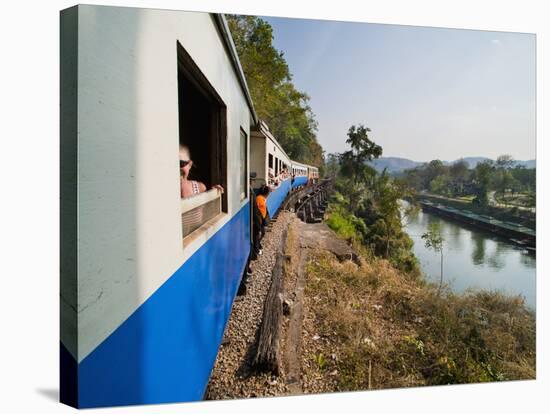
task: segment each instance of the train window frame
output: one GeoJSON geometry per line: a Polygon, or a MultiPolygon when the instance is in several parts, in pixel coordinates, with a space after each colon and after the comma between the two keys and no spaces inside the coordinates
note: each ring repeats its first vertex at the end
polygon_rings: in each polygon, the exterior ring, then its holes
{"type": "MultiPolygon", "coordinates": [[[[218,184],[227,189],[228,176],[227,171],[227,143],[228,139],[227,124],[227,107],[215,89],[179,41],[176,43],[177,57],[177,70],[178,128],[178,140],[182,146],[182,124],[184,117],[182,98],[184,83],[198,96],[207,107],[208,113],[206,122],[208,146],[211,151],[206,154],[209,162],[207,169],[209,173],[210,185],[218,184]]],[[[228,203],[227,190],[222,194],[217,189],[212,189],[205,192],[189,197],[181,199],[182,230],[184,246],[209,228],[216,222],[228,214],[228,203]],[[212,208],[213,216],[200,222],[199,226],[186,234],[184,230],[184,214],[200,208],[212,208]]]]}
{"type": "Polygon", "coordinates": [[[240,172],[241,176],[241,182],[239,183],[240,187],[240,201],[242,202],[248,198],[248,182],[249,178],[248,165],[248,155],[249,151],[248,136],[245,131],[241,126],[240,128],[239,140],[240,150],[239,154],[240,158],[241,168],[240,172]],[[243,147],[243,137],[244,138],[244,149],[243,147]],[[243,149],[245,150],[243,154],[243,149]],[[244,163],[244,168],[242,167],[244,163]]]}

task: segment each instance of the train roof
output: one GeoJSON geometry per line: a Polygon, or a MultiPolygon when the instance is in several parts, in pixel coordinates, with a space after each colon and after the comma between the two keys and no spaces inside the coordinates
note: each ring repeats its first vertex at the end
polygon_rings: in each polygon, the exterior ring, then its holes
{"type": "Polygon", "coordinates": [[[240,63],[234,42],[224,14],[219,14],[213,13],[211,15],[221,36],[235,71],[241,87],[245,96],[255,124],[259,122],[250,93],[242,67],[240,63]]]}

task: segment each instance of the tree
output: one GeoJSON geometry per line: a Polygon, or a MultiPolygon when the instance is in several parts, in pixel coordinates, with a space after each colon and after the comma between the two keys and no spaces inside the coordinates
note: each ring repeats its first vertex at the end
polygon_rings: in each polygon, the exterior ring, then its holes
{"type": "Polygon", "coordinates": [[[476,165],[474,172],[476,183],[476,193],[477,193],[475,201],[479,204],[483,206],[488,205],[488,192],[490,188],[492,174],[494,170],[493,162],[489,160],[481,162],[476,165]]]}
{"type": "Polygon", "coordinates": [[[351,146],[351,150],[342,153],[340,157],[341,171],[343,175],[351,179],[354,184],[358,184],[361,181],[365,181],[368,177],[372,177],[375,173],[374,169],[366,163],[382,156],[382,147],[369,139],[368,134],[371,130],[363,125],[356,126],[352,125],[348,130],[346,143],[351,146]]]}
{"type": "Polygon", "coordinates": [[[385,241],[385,257],[388,258],[390,254],[390,242],[402,231],[401,222],[401,217],[399,199],[403,196],[403,192],[390,178],[384,169],[381,175],[376,178],[373,192],[375,202],[381,215],[380,220],[384,223],[385,241]]]}
{"type": "Polygon", "coordinates": [[[339,198],[333,197],[331,217],[334,216],[331,228],[344,228],[348,234],[350,228],[358,235],[362,243],[372,249],[373,254],[386,258],[396,267],[410,274],[418,275],[418,262],[411,251],[413,242],[403,230],[401,200],[408,195],[403,180],[392,179],[385,169],[381,174],[366,163],[381,156],[383,149],[369,138],[370,129],[362,125],[349,127],[347,141],[351,149],[339,155],[339,175],[336,181],[335,185],[339,198]]]}
{"type": "Polygon", "coordinates": [[[438,292],[439,293],[441,289],[443,280],[443,247],[444,239],[441,233],[441,230],[439,222],[431,222],[428,228],[428,231],[421,236],[422,239],[424,239],[426,248],[434,250],[436,252],[440,252],[440,259],[441,267],[440,282],[438,292]]]}
{"type": "Polygon", "coordinates": [[[496,187],[504,197],[505,192],[512,185],[513,177],[510,171],[514,163],[514,159],[509,155],[502,155],[497,158],[496,162],[497,174],[495,180],[496,187]]]}
{"type": "Polygon", "coordinates": [[[259,117],[267,122],[271,131],[292,159],[315,165],[322,169],[323,163],[323,151],[316,138],[317,122],[309,104],[309,99],[308,95],[296,89],[292,81],[292,75],[282,52],[277,50],[273,45],[273,30],[270,24],[259,17],[235,15],[227,15],[227,20],[256,111],[259,117]]]}
{"type": "Polygon", "coordinates": [[[462,195],[464,192],[464,185],[467,180],[469,176],[469,168],[468,163],[462,159],[457,161],[451,165],[449,170],[451,179],[452,179],[454,193],[462,195]]]}
{"type": "Polygon", "coordinates": [[[372,131],[369,128],[361,124],[357,127],[353,124],[349,129],[347,134],[348,136],[346,143],[350,144],[351,148],[358,160],[364,163],[380,157],[382,154],[382,147],[369,139],[368,133],[372,131]]]}
{"type": "Polygon", "coordinates": [[[442,161],[440,160],[432,160],[426,165],[424,173],[424,187],[429,188],[432,181],[438,176],[445,174],[447,170],[442,161]]]}
{"type": "Polygon", "coordinates": [[[536,169],[528,169],[521,165],[519,165],[509,170],[513,176],[520,184],[520,191],[524,191],[529,192],[532,190],[534,191],[536,186],[536,169]]]}
{"type": "Polygon", "coordinates": [[[451,181],[449,175],[443,174],[445,175],[439,175],[432,180],[430,184],[430,190],[434,193],[448,196],[452,194],[450,194],[450,187],[451,181]]]}
{"type": "Polygon", "coordinates": [[[402,179],[404,183],[406,183],[409,188],[420,191],[424,189],[423,184],[423,180],[422,176],[423,172],[423,167],[419,166],[412,169],[408,169],[403,172],[402,179]]]}
{"type": "Polygon", "coordinates": [[[511,169],[515,162],[512,156],[507,154],[504,155],[501,155],[497,158],[496,163],[497,168],[500,169],[511,169]]]}
{"type": "Polygon", "coordinates": [[[510,171],[505,169],[496,170],[498,171],[495,177],[495,188],[498,189],[502,196],[504,196],[507,189],[511,188],[513,184],[514,179],[510,171]]]}
{"type": "Polygon", "coordinates": [[[326,176],[333,178],[335,178],[339,173],[340,168],[339,161],[339,154],[335,153],[331,153],[326,156],[324,163],[325,167],[325,172],[326,176]]]}

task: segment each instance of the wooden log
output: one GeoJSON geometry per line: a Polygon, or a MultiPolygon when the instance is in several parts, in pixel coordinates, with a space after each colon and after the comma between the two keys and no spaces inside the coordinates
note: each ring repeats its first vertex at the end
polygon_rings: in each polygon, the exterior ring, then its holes
{"type": "Polygon", "coordinates": [[[270,288],[265,299],[261,324],[259,330],[256,353],[252,362],[253,367],[257,370],[270,371],[276,375],[279,375],[281,366],[280,355],[279,339],[281,327],[281,319],[283,311],[282,296],[284,273],[284,265],[286,258],[284,251],[286,244],[287,230],[284,230],[282,237],[281,247],[276,257],[276,261],[272,273],[272,279],[270,288]]]}

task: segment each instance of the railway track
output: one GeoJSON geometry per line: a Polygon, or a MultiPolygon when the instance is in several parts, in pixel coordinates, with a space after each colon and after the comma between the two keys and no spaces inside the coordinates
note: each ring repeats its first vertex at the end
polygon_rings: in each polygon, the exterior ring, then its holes
{"type": "Polygon", "coordinates": [[[258,341],[265,301],[270,289],[277,256],[281,254],[282,240],[287,229],[296,216],[306,223],[321,221],[329,194],[332,189],[330,180],[324,180],[314,186],[307,186],[289,193],[278,212],[271,220],[268,231],[262,241],[264,253],[251,263],[252,275],[248,278],[246,294],[234,302],[230,317],[208,386],[205,398],[210,400],[217,399],[240,398],[293,394],[293,392],[281,377],[268,372],[258,372],[253,363],[258,346],[258,341]]]}
{"type": "Polygon", "coordinates": [[[312,187],[307,187],[289,194],[282,206],[283,209],[295,212],[298,217],[303,221],[310,223],[321,222],[324,215],[325,210],[329,195],[332,190],[332,182],[330,179],[326,179],[312,187]]]}

